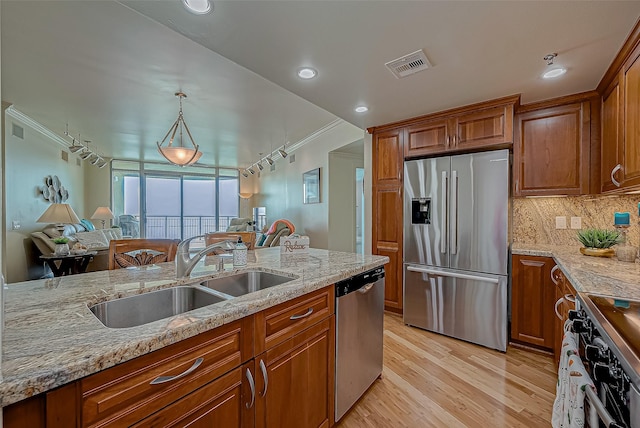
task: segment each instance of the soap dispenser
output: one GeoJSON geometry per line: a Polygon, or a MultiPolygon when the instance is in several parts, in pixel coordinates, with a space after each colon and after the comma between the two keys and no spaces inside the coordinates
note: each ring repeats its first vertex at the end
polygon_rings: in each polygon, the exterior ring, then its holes
{"type": "Polygon", "coordinates": [[[235,249],[233,251],[233,263],[234,267],[246,266],[247,262],[247,246],[243,243],[242,239],[239,235],[236,245],[235,249]]]}

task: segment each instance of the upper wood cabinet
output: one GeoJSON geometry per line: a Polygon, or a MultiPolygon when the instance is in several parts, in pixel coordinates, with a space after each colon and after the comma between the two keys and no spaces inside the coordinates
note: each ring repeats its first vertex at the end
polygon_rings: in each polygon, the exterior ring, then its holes
{"type": "Polygon", "coordinates": [[[374,135],[373,140],[373,181],[374,185],[399,185],[402,183],[403,167],[403,130],[396,129],[374,135]]]}
{"type": "Polygon", "coordinates": [[[513,118],[516,99],[510,97],[507,102],[497,106],[492,106],[494,102],[467,107],[431,116],[425,116],[418,121],[405,127],[405,137],[404,154],[405,158],[425,156],[435,154],[480,149],[491,146],[496,148],[505,147],[511,144],[513,140],[513,118]]]}
{"type": "Polygon", "coordinates": [[[547,195],[580,195],[589,193],[589,172],[590,168],[591,128],[590,100],[562,105],[550,106],[548,102],[538,109],[534,106],[527,106],[527,111],[516,114],[516,127],[514,138],[514,155],[513,170],[514,196],[547,195]]]}
{"type": "Polygon", "coordinates": [[[601,192],[620,192],[640,189],[640,21],[639,21],[604,76],[598,87],[598,92],[602,95],[601,102],[602,137],[601,148],[601,192]]]}

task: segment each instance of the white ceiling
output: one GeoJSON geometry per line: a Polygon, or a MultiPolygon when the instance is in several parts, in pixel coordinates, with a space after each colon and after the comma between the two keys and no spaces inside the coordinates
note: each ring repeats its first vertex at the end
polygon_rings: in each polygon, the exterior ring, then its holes
{"type": "Polygon", "coordinates": [[[182,89],[189,97],[184,104],[184,116],[204,154],[202,163],[243,167],[257,160],[259,152],[269,152],[272,140],[274,149],[286,139],[296,143],[339,117],[360,128],[364,128],[502,96],[521,93],[523,103],[594,89],[640,15],[640,2],[614,1],[313,1],[215,1],[213,14],[197,16],[184,11],[180,0],[150,1],[2,1],[2,98],[59,134],[68,120],[71,132],[79,132],[96,142],[102,153],[122,158],[160,159],[154,143],[163,137],[177,113],[177,102],[172,93],[182,89]],[[423,48],[434,68],[403,79],[395,79],[383,63],[423,48]],[[547,82],[539,77],[547,66],[542,56],[557,51],[556,64],[569,68],[565,77],[547,82]],[[301,81],[294,73],[303,64],[316,68],[320,75],[312,81],[301,81]],[[352,110],[357,104],[368,104],[370,112],[359,115],[352,110]]]}

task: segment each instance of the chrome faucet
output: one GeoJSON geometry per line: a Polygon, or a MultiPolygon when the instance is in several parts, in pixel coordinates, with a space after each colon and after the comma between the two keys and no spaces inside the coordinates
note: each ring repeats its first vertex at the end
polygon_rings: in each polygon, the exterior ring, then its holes
{"type": "Polygon", "coordinates": [[[207,246],[203,249],[199,251],[191,258],[189,248],[190,244],[194,239],[205,238],[205,234],[182,240],[178,245],[175,261],[176,278],[179,279],[189,277],[194,268],[200,260],[215,248],[222,248],[226,250],[231,250],[235,248],[236,242],[232,240],[225,240],[207,246]]]}

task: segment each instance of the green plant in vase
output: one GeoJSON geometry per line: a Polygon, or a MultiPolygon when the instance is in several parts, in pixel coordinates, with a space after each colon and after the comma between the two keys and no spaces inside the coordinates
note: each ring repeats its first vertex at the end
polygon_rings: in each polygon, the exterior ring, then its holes
{"type": "Polygon", "coordinates": [[[591,229],[587,229],[577,232],[578,239],[584,247],[580,248],[580,252],[585,255],[605,257],[612,257],[616,254],[612,247],[620,242],[621,238],[621,235],[619,231],[615,230],[597,229],[593,228],[591,229]]]}
{"type": "Polygon", "coordinates": [[[54,250],[54,254],[58,256],[61,256],[68,255],[70,251],[68,244],[69,239],[66,237],[58,237],[53,239],[53,241],[56,245],[54,250]]]}

